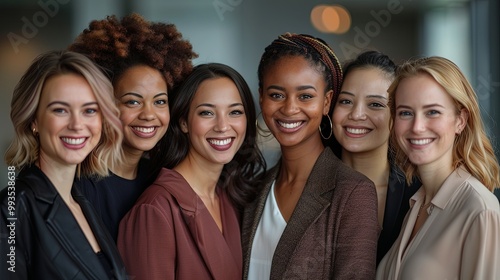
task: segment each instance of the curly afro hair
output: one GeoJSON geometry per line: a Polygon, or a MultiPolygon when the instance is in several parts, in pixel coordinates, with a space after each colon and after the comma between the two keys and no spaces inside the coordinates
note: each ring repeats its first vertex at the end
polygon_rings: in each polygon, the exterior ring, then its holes
{"type": "Polygon", "coordinates": [[[90,23],[88,28],[83,31],[67,49],[84,54],[92,59],[99,65],[104,68],[113,84],[119,79],[125,70],[136,65],[146,65],[160,71],[164,77],[169,90],[176,86],[193,70],[192,59],[199,57],[192,49],[190,42],[184,39],[174,24],[154,22],[149,22],[138,14],[134,13],[119,19],[112,15],[103,20],[95,20],[90,23]]]}

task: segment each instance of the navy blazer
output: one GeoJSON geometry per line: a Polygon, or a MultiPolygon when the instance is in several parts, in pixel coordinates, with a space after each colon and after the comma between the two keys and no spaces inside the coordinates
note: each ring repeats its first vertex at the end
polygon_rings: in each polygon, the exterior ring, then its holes
{"type": "Polygon", "coordinates": [[[377,265],[389,250],[399,235],[404,218],[410,207],[410,199],[416,191],[420,188],[421,184],[418,178],[414,178],[411,185],[407,185],[405,177],[402,171],[395,165],[391,163],[391,166],[388,185],[384,215],[383,226],[378,240],[377,251],[377,265]]]}
{"type": "Polygon", "coordinates": [[[51,182],[39,168],[34,165],[21,170],[15,182],[15,189],[7,187],[0,192],[1,209],[0,230],[0,279],[124,279],[128,278],[122,261],[113,240],[90,204],[81,194],[74,184],[72,190],[72,196],[80,206],[101,248],[102,252],[108,260],[111,267],[113,276],[109,276],[109,271],[106,271],[71,212],[51,182]],[[12,213],[8,207],[8,201],[14,201],[11,197],[15,197],[15,209],[12,213]],[[12,256],[12,248],[16,256],[12,256]]]}

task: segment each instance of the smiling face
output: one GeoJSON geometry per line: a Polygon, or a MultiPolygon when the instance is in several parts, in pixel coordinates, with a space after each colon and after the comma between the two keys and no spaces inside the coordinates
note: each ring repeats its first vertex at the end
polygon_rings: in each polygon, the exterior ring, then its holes
{"type": "Polygon", "coordinates": [[[311,140],[315,143],[321,142],[321,137],[319,133],[319,128],[323,115],[328,114],[330,104],[332,96],[331,90],[325,94],[326,84],[324,78],[321,74],[311,63],[301,56],[287,56],[279,59],[265,71],[262,80],[262,88],[259,89],[260,93],[260,104],[264,121],[281,146],[295,146],[311,140]]]}
{"type": "Polygon", "coordinates": [[[387,90],[391,83],[391,79],[381,70],[374,67],[368,68],[361,68],[350,71],[343,81],[341,91],[334,109],[332,119],[335,138],[346,151],[353,153],[360,153],[369,152],[378,149],[383,149],[387,150],[390,132],[389,128],[390,118],[390,111],[387,105],[388,101],[388,94],[387,90]]]}
{"type": "Polygon", "coordinates": [[[190,143],[189,156],[191,158],[199,159],[217,165],[223,165],[230,162],[241,146],[245,138],[247,125],[247,120],[243,103],[236,85],[227,77],[204,80],[199,86],[190,105],[188,119],[180,122],[182,131],[188,134],[190,143]]]}
{"type": "Polygon", "coordinates": [[[467,117],[465,111],[457,112],[457,108],[452,98],[430,75],[424,74],[420,74],[413,77],[403,79],[399,84],[396,90],[395,97],[395,113],[394,132],[399,145],[412,163],[420,167],[424,165],[431,165],[437,168],[442,167],[451,167],[453,147],[456,134],[460,133],[466,124],[467,117]]]}
{"type": "Polygon", "coordinates": [[[58,166],[75,165],[81,163],[99,142],[101,136],[102,124],[101,115],[97,101],[91,88],[87,81],[81,76],[74,74],[63,74],[49,78],[44,84],[36,113],[35,121],[32,125],[39,134],[40,148],[40,160],[49,164],[43,164],[44,169],[48,166],[55,168],[58,166]]]}
{"type": "Polygon", "coordinates": [[[130,68],[125,71],[115,85],[115,96],[118,100],[120,112],[120,118],[123,126],[124,140],[124,145],[123,149],[127,152],[135,154],[145,152],[151,150],[164,135],[166,133],[170,119],[167,91],[167,85],[159,71],[150,67],[142,65],[138,65],[130,68]]]}

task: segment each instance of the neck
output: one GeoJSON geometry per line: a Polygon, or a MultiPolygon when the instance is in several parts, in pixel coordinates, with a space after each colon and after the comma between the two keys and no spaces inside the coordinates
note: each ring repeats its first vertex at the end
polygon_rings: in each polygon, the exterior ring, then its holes
{"type": "Polygon", "coordinates": [[[286,184],[296,181],[306,181],[310,174],[315,163],[320,155],[325,149],[320,139],[317,141],[308,145],[302,145],[290,147],[281,147],[282,154],[280,176],[279,180],[286,184]]]}
{"type": "Polygon", "coordinates": [[[390,169],[390,165],[387,154],[387,145],[386,147],[363,153],[353,153],[348,151],[344,149],[342,151],[342,160],[345,164],[368,177],[376,186],[383,185],[387,185],[389,176],[390,169]]]}
{"type": "Polygon", "coordinates": [[[431,201],[435,195],[439,190],[446,179],[453,171],[451,164],[449,165],[441,165],[433,166],[435,165],[418,166],[418,172],[420,176],[421,181],[425,190],[425,199],[424,203],[427,203],[431,201]]]}
{"type": "Polygon", "coordinates": [[[41,157],[37,165],[40,169],[49,179],[56,189],[59,194],[66,203],[68,203],[72,201],[71,191],[75,177],[77,165],[68,165],[58,164],[54,162],[47,162],[41,157]]]}
{"type": "Polygon", "coordinates": [[[118,176],[127,179],[131,180],[136,178],[137,174],[138,166],[140,160],[144,152],[141,151],[128,149],[124,146],[123,150],[124,154],[123,160],[119,166],[115,166],[111,171],[118,176]]]}
{"type": "Polygon", "coordinates": [[[196,159],[190,156],[190,154],[175,167],[172,169],[181,174],[198,196],[213,199],[216,195],[216,187],[224,165],[208,164],[205,162],[196,159]]]}

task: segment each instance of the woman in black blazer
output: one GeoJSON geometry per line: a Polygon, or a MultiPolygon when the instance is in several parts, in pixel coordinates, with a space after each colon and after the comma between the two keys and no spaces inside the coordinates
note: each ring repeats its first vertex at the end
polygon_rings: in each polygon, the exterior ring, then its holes
{"type": "Polygon", "coordinates": [[[0,279],[128,279],[123,264],[112,239],[92,207],[73,184],[75,176],[90,174],[106,175],[109,167],[104,163],[120,161],[122,152],[120,146],[122,136],[118,110],[114,103],[111,84],[98,67],[84,56],[76,53],[53,51],[37,57],[15,88],[11,105],[11,118],[16,131],[14,139],[4,156],[8,166],[8,185],[0,194],[1,207],[0,246],[1,252],[0,279]],[[20,172],[16,178],[16,170],[20,172]]]}

